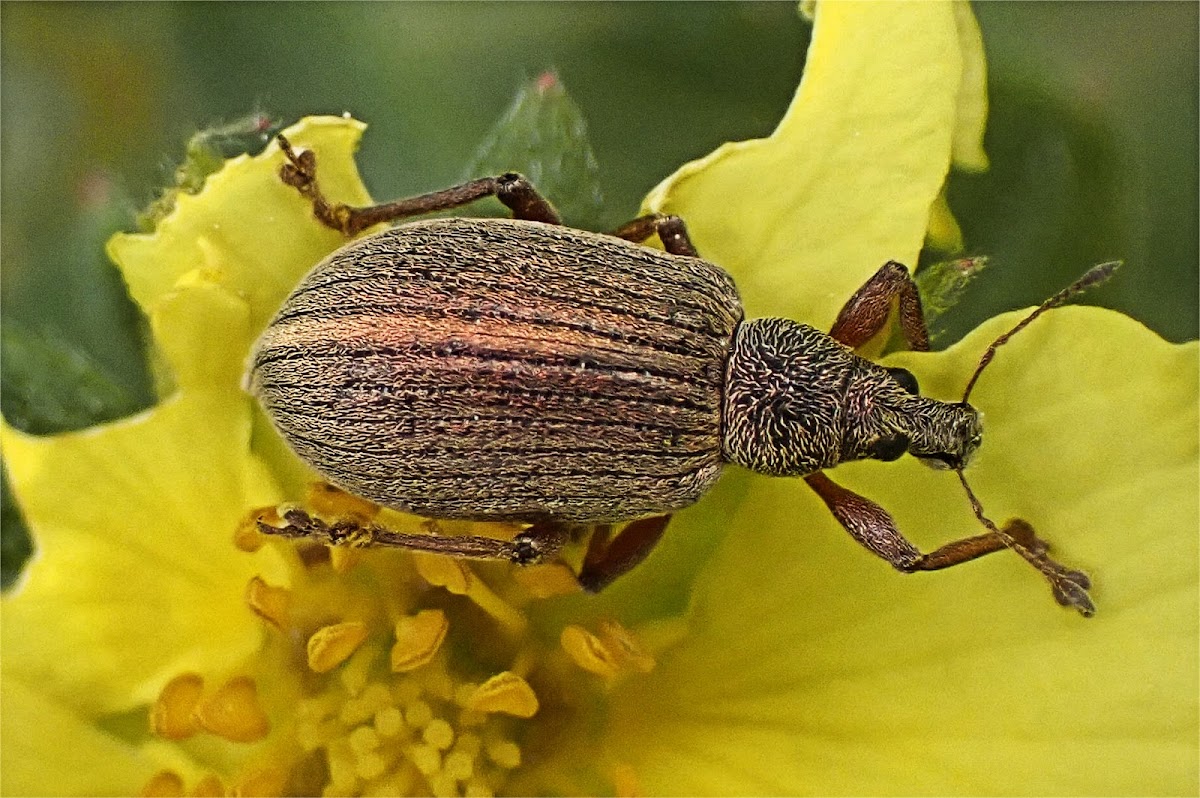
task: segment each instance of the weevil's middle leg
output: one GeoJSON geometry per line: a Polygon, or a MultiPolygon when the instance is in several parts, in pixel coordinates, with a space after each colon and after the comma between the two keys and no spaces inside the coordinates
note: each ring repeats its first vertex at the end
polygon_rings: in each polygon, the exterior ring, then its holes
{"type": "Polygon", "coordinates": [[[819,471],[803,478],[829,508],[833,515],[857,542],[902,572],[938,570],[967,562],[997,551],[1011,548],[1029,562],[1049,581],[1054,596],[1060,605],[1073,607],[1086,617],[1096,610],[1087,593],[1091,581],[1083,572],[1067,568],[1048,556],[1048,545],[1036,535],[1028,523],[1016,518],[1001,529],[991,525],[986,533],[953,541],[929,553],[923,553],[900,532],[890,514],[877,504],[835,483],[819,471]]]}
{"type": "Polygon", "coordinates": [[[582,587],[589,592],[597,593],[644,560],[661,538],[671,518],[670,514],[641,519],[628,523],[615,538],[611,538],[611,527],[607,525],[598,526],[594,532],[577,579],[582,587]]]}
{"type": "Polygon", "coordinates": [[[651,214],[634,219],[611,232],[612,236],[640,243],[657,233],[666,251],[671,254],[698,257],[698,253],[691,240],[685,224],[679,216],[659,214],[651,214]]]}
{"type": "Polygon", "coordinates": [[[830,330],[829,336],[854,349],[863,345],[881,330],[888,320],[894,303],[898,304],[901,330],[910,347],[918,351],[929,351],[929,336],[917,287],[907,268],[898,262],[888,261],[850,299],[842,309],[830,330]]]}
{"type": "Polygon", "coordinates": [[[551,521],[536,523],[509,541],[483,536],[442,536],[434,534],[413,534],[396,532],[379,525],[351,518],[327,522],[300,508],[289,508],[281,514],[282,527],[262,518],[257,520],[257,526],[261,533],[291,538],[309,538],[328,544],[355,547],[395,547],[472,559],[502,560],[522,565],[539,563],[553,557],[568,540],[570,529],[567,525],[551,521]]]}
{"type": "Polygon", "coordinates": [[[309,149],[296,153],[283,135],[276,138],[288,161],[280,168],[280,177],[286,184],[295,188],[313,204],[314,214],[322,223],[349,236],[377,224],[458,207],[488,196],[494,196],[512,211],[515,218],[561,225],[561,219],[551,204],[521,175],[514,173],[476,179],[450,188],[388,203],[362,207],[354,207],[339,203],[330,203],[317,186],[315,154],[309,149]]]}

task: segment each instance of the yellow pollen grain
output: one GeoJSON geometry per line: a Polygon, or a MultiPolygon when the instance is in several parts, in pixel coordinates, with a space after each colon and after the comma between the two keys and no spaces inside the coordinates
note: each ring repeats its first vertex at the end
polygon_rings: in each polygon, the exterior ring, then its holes
{"type": "Polygon", "coordinates": [[[407,752],[410,761],[422,775],[429,777],[440,771],[442,765],[440,752],[435,748],[426,744],[419,744],[410,747],[407,752]]]}
{"type": "Polygon", "coordinates": [[[454,751],[447,755],[443,764],[443,773],[458,781],[465,781],[473,775],[474,767],[474,758],[463,751],[454,751]]]}
{"type": "Polygon", "coordinates": [[[359,777],[364,780],[371,780],[383,775],[387,767],[387,761],[379,754],[375,752],[368,752],[358,756],[356,760],[356,772],[359,777]]]}
{"type": "Polygon", "coordinates": [[[426,725],[422,732],[422,737],[426,743],[441,751],[448,749],[454,742],[454,731],[448,722],[440,718],[436,718],[426,725]]]}
{"type": "Polygon", "coordinates": [[[199,727],[194,715],[203,693],[203,678],[197,673],[184,673],[173,678],[165,685],[150,711],[150,726],[152,733],[160,737],[171,740],[182,740],[196,733],[199,727]]]}
{"type": "Polygon", "coordinates": [[[415,700],[406,705],[404,712],[405,722],[411,727],[415,729],[423,728],[433,719],[433,713],[431,708],[426,702],[419,700],[415,700]]]}
{"type": "Polygon", "coordinates": [[[394,737],[400,734],[404,727],[403,715],[397,707],[390,706],[376,712],[374,719],[374,726],[378,734],[382,737],[394,737]]]}
{"type": "Polygon", "coordinates": [[[140,795],[149,798],[161,796],[182,796],[184,791],[184,783],[181,775],[169,770],[164,770],[155,774],[143,785],[140,795]]]}
{"type": "Polygon", "coordinates": [[[466,596],[508,630],[514,633],[524,632],[527,624],[525,616],[498,596],[476,576],[466,563],[460,560],[441,555],[419,553],[414,556],[418,572],[431,586],[441,587],[453,594],[466,596]]]}
{"type": "Polygon", "coordinates": [[[583,669],[609,680],[614,679],[621,670],[621,664],[600,638],[580,626],[570,625],[565,627],[560,635],[560,645],[574,663],[583,669]]]}
{"type": "Polygon", "coordinates": [[[479,755],[482,747],[482,741],[478,735],[470,732],[466,732],[459,735],[454,747],[456,751],[460,751],[464,753],[472,759],[479,755]]]}
{"type": "Polygon", "coordinates": [[[264,767],[249,771],[241,776],[234,785],[232,795],[237,796],[282,796],[287,785],[288,773],[276,767],[264,767]]]}
{"type": "Polygon", "coordinates": [[[414,670],[430,662],[442,645],[448,630],[448,619],[443,611],[432,609],[419,611],[416,615],[402,617],[395,625],[395,643],[391,651],[391,668],[393,672],[400,673],[414,670]]]}
{"type": "Polygon", "coordinates": [[[519,747],[513,742],[506,740],[492,740],[487,743],[485,749],[487,755],[490,760],[500,767],[509,770],[519,767],[521,763],[521,752],[519,747]]]}
{"type": "Polygon", "coordinates": [[[379,747],[380,741],[378,734],[375,729],[369,726],[358,726],[351,731],[347,738],[351,750],[357,754],[361,754],[369,752],[379,747]]]}
{"type": "Polygon", "coordinates": [[[435,798],[455,798],[459,793],[455,780],[444,773],[438,773],[429,777],[428,781],[432,793],[435,798]]]}
{"type": "Polygon", "coordinates": [[[219,777],[209,774],[200,779],[188,794],[192,798],[224,798],[226,791],[224,784],[219,777]]]}
{"type": "Polygon", "coordinates": [[[495,794],[485,779],[479,776],[475,776],[468,781],[464,786],[463,795],[469,798],[491,798],[495,794]]]}
{"type": "Polygon", "coordinates": [[[246,601],[251,610],[260,617],[281,630],[286,627],[291,600],[291,592],[285,588],[275,587],[268,584],[259,576],[255,576],[248,583],[246,593],[246,601]]]}
{"type": "Polygon", "coordinates": [[[495,675],[478,687],[466,708],[473,711],[485,713],[501,713],[523,718],[530,718],[537,712],[539,705],[537,697],[527,682],[515,673],[506,671],[495,675]]]}
{"type": "Polygon", "coordinates": [[[253,742],[264,738],[270,730],[269,719],[258,701],[255,683],[250,677],[242,676],[230,679],[211,696],[200,703],[195,710],[195,717],[202,728],[224,739],[236,742],[253,742]]]}
{"type": "Polygon", "coordinates": [[[356,621],[352,621],[321,627],[309,638],[307,646],[307,657],[309,669],[317,673],[325,673],[342,663],[365,641],[368,631],[366,624],[356,621]]]}

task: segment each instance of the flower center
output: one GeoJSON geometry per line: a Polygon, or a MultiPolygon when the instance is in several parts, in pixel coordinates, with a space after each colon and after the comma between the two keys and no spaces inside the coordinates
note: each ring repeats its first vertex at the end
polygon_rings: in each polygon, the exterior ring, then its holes
{"type": "MultiPolygon", "coordinates": [[[[235,768],[217,766],[185,777],[175,771],[161,771],[145,787],[145,794],[491,795],[508,787],[529,790],[545,760],[562,746],[565,729],[595,736],[606,690],[628,675],[648,672],[655,665],[633,634],[612,620],[558,628],[556,637],[534,622],[540,600],[579,590],[569,568],[560,563],[516,569],[508,564],[477,564],[436,555],[266,541],[249,522],[237,533],[237,544],[248,551],[262,545],[287,545],[295,560],[290,586],[277,586],[255,577],[246,588],[246,604],[265,623],[264,645],[252,661],[214,681],[196,673],[181,673],[165,685],[151,711],[151,729],[157,736],[177,742],[202,762],[206,734],[238,745],[235,768]]],[[[322,487],[311,493],[305,508],[327,517],[373,519],[380,512],[374,506],[322,487]]],[[[610,786],[630,779],[616,764],[598,768],[610,786]]]]}

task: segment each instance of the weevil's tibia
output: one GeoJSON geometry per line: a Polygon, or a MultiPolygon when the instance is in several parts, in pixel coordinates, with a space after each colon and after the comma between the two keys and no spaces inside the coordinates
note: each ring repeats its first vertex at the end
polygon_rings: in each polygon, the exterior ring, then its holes
{"type": "Polygon", "coordinates": [[[345,518],[328,523],[299,508],[290,508],[281,513],[282,527],[259,518],[256,525],[262,533],[290,538],[310,538],[328,544],[352,547],[395,547],[472,559],[501,560],[523,565],[536,564],[554,556],[568,539],[568,528],[562,524],[551,522],[536,523],[509,541],[483,536],[443,536],[432,534],[413,534],[396,532],[375,524],[345,518]]]}
{"type": "Polygon", "coordinates": [[[890,260],[880,268],[850,299],[843,307],[829,332],[829,336],[855,350],[876,335],[888,321],[894,304],[898,306],[900,328],[909,346],[916,351],[929,351],[929,336],[917,287],[905,265],[890,260]]]}
{"type": "Polygon", "coordinates": [[[610,233],[610,235],[637,243],[642,243],[652,235],[657,233],[666,251],[671,254],[685,256],[698,257],[698,253],[690,238],[685,224],[681,218],[673,215],[657,214],[650,214],[633,219],[610,233]]]}
{"type": "Polygon", "coordinates": [[[373,225],[462,206],[488,196],[493,196],[513,211],[514,218],[561,225],[561,219],[551,204],[541,196],[523,176],[513,173],[481,178],[447,189],[379,205],[359,207],[330,203],[320,191],[316,177],[316,156],[310,149],[296,153],[284,136],[279,134],[277,140],[288,161],[280,168],[280,176],[284,183],[295,188],[313,204],[314,216],[324,224],[350,237],[373,225]]]}
{"type": "Polygon", "coordinates": [[[1049,581],[1055,598],[1061,605],[1073,607],[1087,618],[1096,610],[1087,593],[1091,583],[1085,573],[1069,569],[1048,557],[1048,544],[1036,536],[1032,527],[1021,519],[1012,519],[1001,529],[984,516],[959,469],[958,474],[968,492],[977,518],[988,529],[986,533],[953,541],[929,553],[923,553],[900,532],[890,514],[877,504],[837,484],[820,472],[804,478],[825,503],[842,526],[863,546],[902,572],[939,570],[970,561],[991,553],[1011,548],[1029,562],[1049,581]]]}

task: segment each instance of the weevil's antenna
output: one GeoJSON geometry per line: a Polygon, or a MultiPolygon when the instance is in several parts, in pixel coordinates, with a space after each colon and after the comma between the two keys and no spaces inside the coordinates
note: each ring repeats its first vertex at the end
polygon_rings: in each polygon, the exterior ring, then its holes
{"type": "MultiPolygon", "coordinates": [[[[970,502],[975,517],[989,532],[997,536],[1010,548],[1018,553],[1049,581],[1054,597],[1060,605],[1073,607],[1087,618],[1094,614],[1095,607],[1087,591],[1090,587],[1090,580],[1085,573],[1065,567],[1048,556],[1049,544],[1037,537],[1032,525],[1021,519],[1013,519],[1000,528],[984,514],[982,505],[972,490],[961,467],[956,472],[970,502]]],[[[964,392],[962,401],[966,403],[981,373],[994,357],[996,350],[1045,311],[1060,306],[1074,296],[1107,280],[1121,264],[1119,260],[1094,266],[1073,283],[1045,301],[1010,330],[998,337],[985,351],[964,392]]]]}
{"type": "Polygon", "coordinates": [[[1019,518],[1008,521],[1003,527],[999,527],[984,514],[982,506],[969,485],[961,467],[956,472],[970,502],[975,516],[988,531],[997,536],[1011,549],[1019,554],[1049,581],[1054,598],[1061,606],[1072,607],[1085,617],[1091,617],[1095,612],[1095,606],[1087,592],[1091,585],[1090,579],[1084,572],[1068,568],[1048,556],[1049,546],[1047,542],[1039,538],[1030,524],[1019,518]]]}
{"type": "Polygon", "coordinates": [[[985,351],[975,371],[967,384],[961,401],[966,403],[981,373],[992,360],[997,349],[1044,312],[1064,304],[1072,297],[1109,279],[1118,267],[1122,265],[1122,261],[1111,261],[1094,266],[1072,284],[1049,298],[1011,329],[997,338],[985,351]]]}

